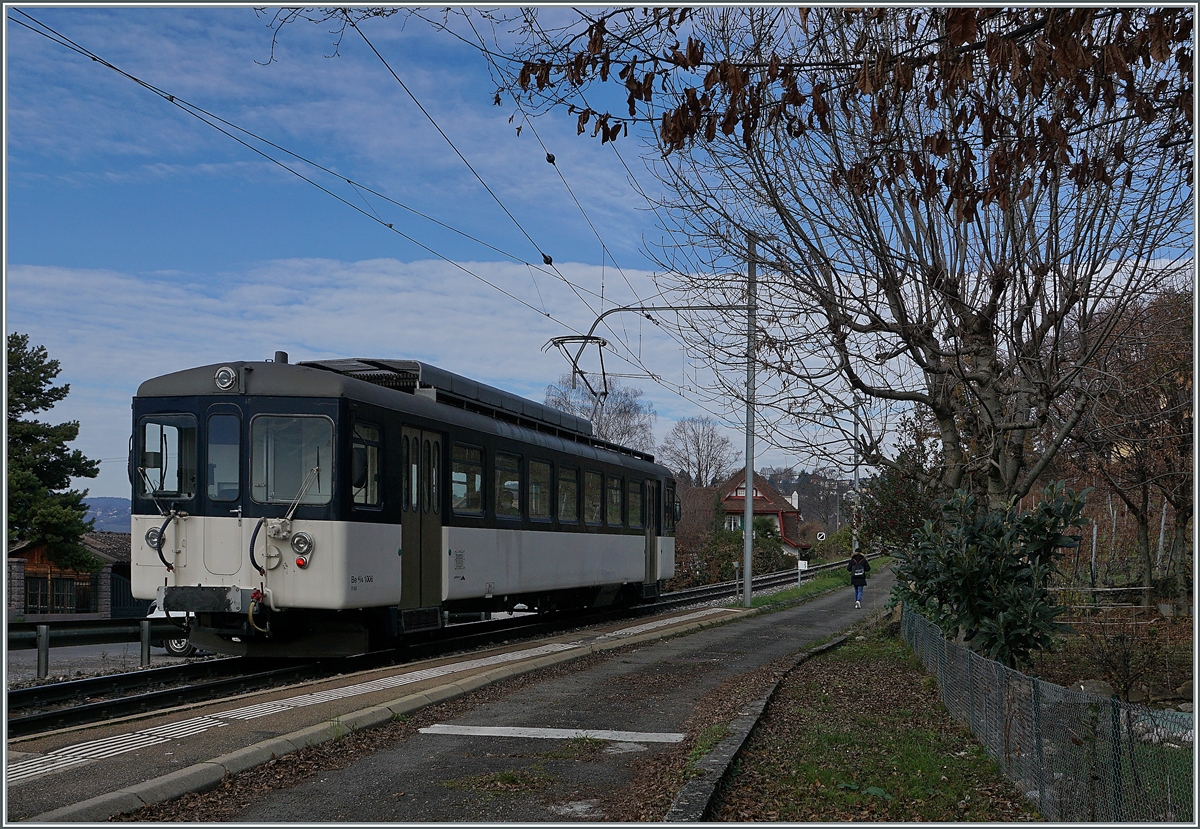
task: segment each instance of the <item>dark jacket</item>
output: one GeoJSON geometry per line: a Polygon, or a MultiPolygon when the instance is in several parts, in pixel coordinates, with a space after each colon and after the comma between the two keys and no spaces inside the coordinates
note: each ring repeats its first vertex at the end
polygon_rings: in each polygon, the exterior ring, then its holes
{"type": "Polygon", "coordinates": [[[862,553],[855,553],[848,562],[847,569],[851,575],[851,586],[860,586],[865,585],[867,580],[866,574],[870,572],[871,567],[870,563],[862,553]]]}

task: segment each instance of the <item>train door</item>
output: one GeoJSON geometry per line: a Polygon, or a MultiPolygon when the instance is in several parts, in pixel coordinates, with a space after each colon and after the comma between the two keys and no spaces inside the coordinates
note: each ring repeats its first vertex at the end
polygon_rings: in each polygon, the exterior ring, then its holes
{"type": "Polygon", "coordinates": [[[645,527],[645,572],[643,593],[650,591],[649,595],[657,595],[657,583],[660,577],[660,566],[657,537],[660,533],[661,511],[660,482],[652,480],[645,480],[645,501],[643,507],[643,512],[645,527]]]}
{"type": "Polygon", "coordinates": [[[212,575],[232,575],[237,573],[248,556],[249,529],[242,517],[246,487],[241,480],[242,466],[242,421],[238,407],[228,404],[215,404],[208,409],[206,418],[205,477],[206,495],[210,508],[208,514],[220,519],[196,523],[204,526],[206,531],[203,546],[204,568],[212,575]]]}
{"type": "Polygon", "coordinates": [[[402,430],[402,452],[404,475],[402,488],[403,508],[401,521],[402,525],[401,609],[437,607],[442,602],[441,565],[441,540],[442,518],[440,512],[441,450],[444,438],[441,434],[405,426],[402,430]]]}

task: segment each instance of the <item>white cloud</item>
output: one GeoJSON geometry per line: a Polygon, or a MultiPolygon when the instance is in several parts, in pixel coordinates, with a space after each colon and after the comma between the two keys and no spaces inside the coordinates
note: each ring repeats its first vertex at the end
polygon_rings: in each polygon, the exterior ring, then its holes
{"type": "MultiPolygon", "coordinates": [[[[229,360],[261,360],[282,349],[295,361],[344,357],[416,358],[536,400],[569,366],[556,349],[541,351],[548,339],[571,331],[500,294],[453,265],[438,261],[401,262],[389,259],[352,262],[310,259],[264,262],[243,273],[221,275],[166,273],[142,274],[24,265],[10,266],[7,276],[8,330],[26,333],[63,365],[59,381],[71,383],[71,394],[50,416],[81,421],[81,433],[76,445],[90,457],[106,459],[99,480],[78,482],[99,495],[123,495],[128,490],[123,463],[129,432],[129,402],[141,382],[159,374],[229,360]]],[[[633,315],[613,315],[611,326],[637,350],[645,364],[672,382],[679,382],[682,363],[679,347],[654,326],[633,315]]],[[[586,331],[594,317],[561,281],[538,275],[541,296],[549,313],[580,331],[586,331]]],[[[541,308],[528,271],[523,265],[462,262],[464,268],[541,308]]],[[[679,417],[700,413],[692,405],[645,378],[623,381],[642,388],[659,413],[660,436],[679,417]]],[[[598,289],[600,268],[567,262],[559,268],[572,281],[598,289]]],[[[610,267],[606,306],[633,301],[628,291],[615,288],[610,267]]],[[[610,372],[637,372],[610,352],[605,365],[610,372]]],[[[647,273],[626,271],[641,293],[649,293],[647,273]]]]}

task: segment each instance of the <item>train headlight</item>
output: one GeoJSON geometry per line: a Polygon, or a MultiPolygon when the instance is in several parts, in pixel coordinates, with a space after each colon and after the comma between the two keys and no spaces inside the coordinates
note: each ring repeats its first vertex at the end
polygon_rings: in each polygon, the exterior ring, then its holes
{"type": "Polygon", "coordinates": [[[310,534],[303,532],[297,532],[292,535],[291,540],[291,546],[294,552],[298,555],[306,558],[310,556],[315,546],[315,542],[310,534]]]}
{"type": "Polygon", "coordinates": [[[146,544],[152,549],[158,550],[158,548],[160,537],[160,528],[156,526],[149,529],[144,536],[146,544]]]}
{"type": "Polygon", "coordinates": [[[215,384],[219,390],[226,391],[233,389],[237,381],[237,373],[232,367],[226,366],[221,366],[216,372],[214,378],[215,384]]]}

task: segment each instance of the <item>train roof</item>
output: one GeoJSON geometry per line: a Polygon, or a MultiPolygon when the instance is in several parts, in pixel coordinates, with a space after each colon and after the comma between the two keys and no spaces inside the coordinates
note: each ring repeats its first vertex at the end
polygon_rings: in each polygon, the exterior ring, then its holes
{"type": "Polygon", "coordinates": [[[598,450],[604,450],[654,463],[652,455],[595,438],[589,421],[419,361],[357,358],[289,363],[233,361],[188,369],[149,379],[138,386],[138,398],[240,393],[274,396],[347,397],[395,408],[397,391],[410,401],[404,408],[441,404],[492,420],[499,427],[508,424],[598,450]],[[216,372],[227,365],[238,377],[237,390],[220,391],[213,382],[216,372]]]}
{"type": "Polygon", "coordinates": [[[353,358],[336,360],[304,361],[297,365],[317,367],[386,387],[415,393],[419,389],[435,389],[437,401],[470,409],[483,408],[489,412],[498,411],[589,437],[594,435],[590,421],[459,375],[429,364],[414,360],[353,358]]]}

